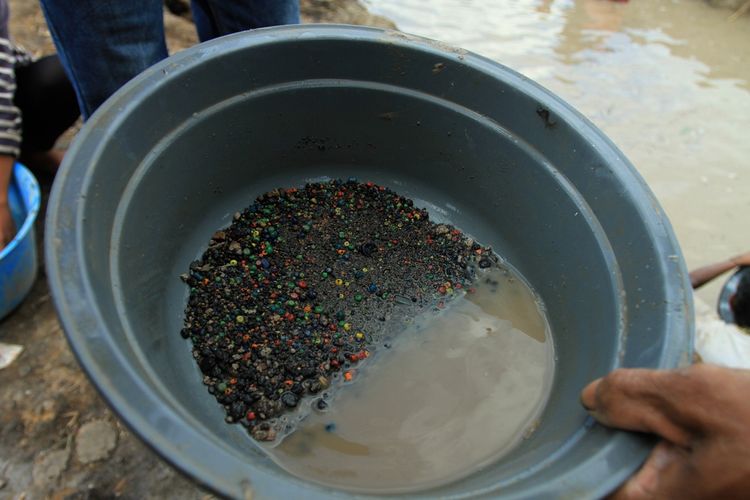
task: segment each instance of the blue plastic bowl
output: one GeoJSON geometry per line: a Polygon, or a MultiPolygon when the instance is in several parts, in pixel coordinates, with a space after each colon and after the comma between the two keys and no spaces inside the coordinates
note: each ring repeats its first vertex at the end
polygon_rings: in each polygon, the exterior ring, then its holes
{"type": "Polygon", "coordinates": [[[9,192],[9,199],[11,211],[18,231],[15,237],[0,253],[0,320],[7,315],[20,304],[30,291],[36,278],[37,267],[37,254],[34,227],[34,223],[40,208],[40,201],[41,197],[39,185],[32,173],[23,165],[16,163],[14,169],[9,192]]]}

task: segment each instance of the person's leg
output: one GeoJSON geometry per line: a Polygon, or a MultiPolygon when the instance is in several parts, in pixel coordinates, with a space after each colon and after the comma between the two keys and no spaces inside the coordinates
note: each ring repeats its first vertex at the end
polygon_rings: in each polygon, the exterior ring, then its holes
{"type": "Polygon", "coordinates": [[[299,23],[299,0],[192,0],[193,15],[200,40],[205,41],[220,36],[245,30],[277,25],[299,23]]]}
{"type": "Polygon", "coordinates": [[[167,56],[164,34],[162,2],[158,0],[41,0],[41,4],[61,61],[75,89],[83,117],[87,118],[112,94],[125,83],[145,69],[167,56]]]}
{"type": "Polygon", "coordinates": [[[215,23],[213,15],[210,10],[207,0],[191,0],[191,10],[193,21],[195,25],[198,36],[201,41],[206,41],[220,36],[218,28],[215,23]]]}
{"type": "Polygon", "coordinates": [[[24,66],[16,66],[15,70],[17,87],[14,98],[15,105],[22,111],[22,140],[21,147],[22,155],[34,152],[45,152],[51,150],[58,138],[76,121],[80,114],[74,90],[57,56],[50,55],[24,66]]]}

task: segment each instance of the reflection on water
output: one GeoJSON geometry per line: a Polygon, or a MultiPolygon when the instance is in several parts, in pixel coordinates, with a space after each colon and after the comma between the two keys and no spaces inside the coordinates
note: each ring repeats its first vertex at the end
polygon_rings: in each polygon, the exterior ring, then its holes
{"type": "MultiPolygon", "coordinates": [[[[486,55],[530,77],[567,100],[606,132],[638,168],[665,208],[675,228],[690,268],[750,248],[746,230],[750,207],[750,115],[750,15],[729,23],[729,11],[710,7],[702,0],[633,0],[627,3],[596,0],[366,0],[370,9],[395,21],[400,30],[441,40],[486,55]]],[[[701,291],[704,298],[714,301],[720,282],[701,291]]]]}

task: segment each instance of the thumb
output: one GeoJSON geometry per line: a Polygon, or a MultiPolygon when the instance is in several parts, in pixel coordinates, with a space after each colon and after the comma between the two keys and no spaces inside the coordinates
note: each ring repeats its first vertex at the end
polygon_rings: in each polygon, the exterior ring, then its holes
{"type": "Polygon", "coordinates": [[[688,479],[684,478],[682,473],[687,460],[687,451],[665,441],[661,441],[657,444],[640,470],[609,497],[609,500],[616,500],[654,498],[671,498],[680,489],[689,483],[688,479]]]}

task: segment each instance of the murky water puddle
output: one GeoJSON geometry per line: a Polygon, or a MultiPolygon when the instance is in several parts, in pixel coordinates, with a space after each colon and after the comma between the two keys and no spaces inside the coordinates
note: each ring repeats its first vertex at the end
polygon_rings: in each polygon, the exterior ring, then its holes
{"type": "Polygon", "coordinates": [[[384,493],[422,489],[456,480],[499,458],[533,430],[546,400],[554,370],[553,346],[547,322],[539,302],[525,282],[509,270],[497,268],[481,272],[476,288],[440,308],[416,317],[380,349],[350,383],[343,386],[324,403],[314,402],[316,411],[307,416],[297,429],[269,452],[280,465],[297,476],[328,485],[353,490],[384,493]]]}

